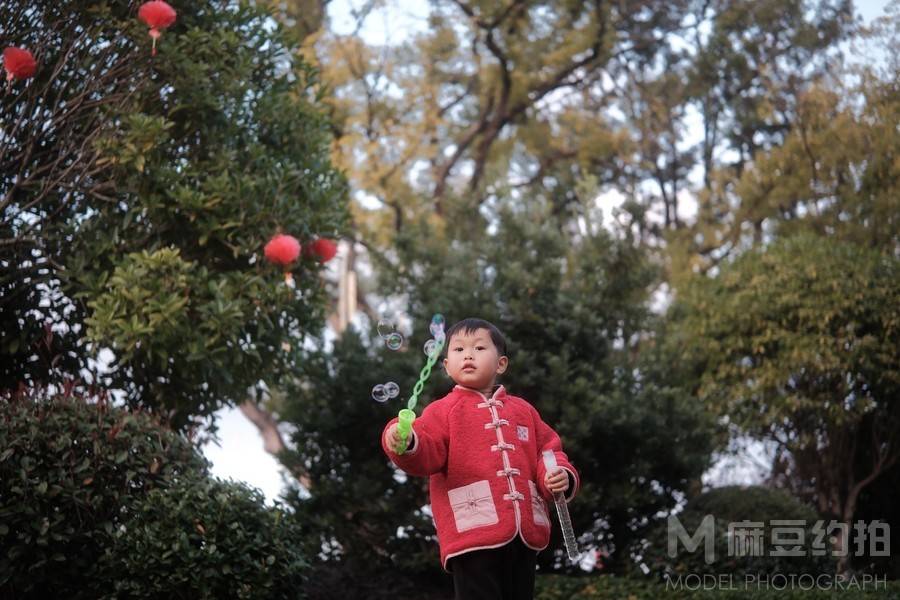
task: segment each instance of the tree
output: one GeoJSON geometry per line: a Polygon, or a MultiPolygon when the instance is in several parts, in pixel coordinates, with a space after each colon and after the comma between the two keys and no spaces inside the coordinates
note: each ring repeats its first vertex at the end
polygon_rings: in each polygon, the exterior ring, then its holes
{"type": "MultiPolygon", "coordinates": [[[[554,217],[550,205],[537,201],[528,209],[511,202],[498,215],[496,232],[484,235],[477,214],[448,214],[448,230],[437,230],[425,221],[407,224],[396,248],[397,271],[380,265],[376,288],[380,296],[404,298],[404,316],[411,320],[407,351],[391,353],[370,329],[346,332],[330,349],[324,345],[301,362],[298,382],[272,399],[272,406],[291,430],[295,449],[281,457],[291,469],[296,460],[309,470],[317,484],[310,498],[293,491],[290,501],[305,520],[319,524],[329,559],[315,568],[338,573],[344,585],[362,585],[347,580],[346,571],[356,573],[373,588],[397,572],[410,580],[435,578],[438,562],[423,480],[398,476],[378,447],[382,427],[398,410],[396,403],[379,404],[366,397],[374,384],[392,380],[400,384],[404,402],[426,357],[419,351],[429,336],[425,326],[438,311],[450,322],[475,314],[495,322],[508,337],[512,367],[502,380],[512,392],[529,399],[561,434],[568,453],[584,477],[580,498],[570,506],[583,545],[608,545],[622,566],[627,560],[627,546],[651,525],[658,511],[674,506],[705,469],[717,440],[710,420],[695,401],[662,379],[638,375],[637,347],[651,333],[646,301],[656,271],[633,239],[613,237],[594,222],[579,231],[570,220],[554,217]]],[[[436,369],[423,393],[422,402],[443,396],[453,383],[436,369]]],[[[543,568],[560,568],[563,562],[556,554],[546,553],[541,556],[543,568]]]]}
{"type": "MultiPolygon", "coordinates": [[[[733,179],[758,149],[777,144],[792,124],[795,98],[832,67],[834,48],[854,32],[850,5],[843,0],[827,0],[815,3],[792,2],[558,3],[516,1],[500,6],[495,3],[450,1],[432,3],[427,29],[404,42],[374,48],[356,34],[381,3],[363,2],[354,34],[339,36],[325,30],[307,40],[334,92],[330,97],[337,140],[336,161],[347,171],[358,194],[379,203],[379,211],[357,210],[355,220],[368,241],[386,242],[408,221],[443,213],[451,195],[465,195],[471,205],[489,204],[511,188],[545,196],[561,207],[574,203],[576,183],[594,176],[603,191],[615,190],[650,212],[662,214],[663,225],[638,221],[656,240],[665,229],[683,228],[678,206],[685,193],[707,194],[721,171],[733,179]],[[688,129],[698,115],[706,134],[701,144],[685,144],[688,129]],[[741,158],[732,164],[718,158],[736,154],[741,158]],[[698,188],[695,173],[700,170],[704,184],[698,188]]],[[[710,202],[721,208],[719,193],[710,202]]]]}
{"type": "MultiPolygon", "coordinates": [[[[791,76],[789,93],[783,97],[774,93],[759,98],[761,114],[782,124],[769,134],[757,136],[762,143],[749,146],[738,166],[707,169],[707,183],[700,194],[697,221],[683,231],[669,236],[675,280],[683,273],[713,268],[720,262],[774,236],[809,230],[900,255],[900,235],[896,216],[898,212],[897,167],[892,161],[900,144],[894,125],[900,108],[896,88],[897,64],[888,60],[883,68],[875,64],[854,65],[835,60],[829,71],[800,87],[791,76]]],[[[853,44],[869,44],[873,53],[883,52],[889,57],[897,45],[896,12],[872,31],[865,31],[853,38],[853,44]]]]}
{"type": "Polygon", "coordinates": [[[618,172],[615,156],[627,142],[611,121],[592,108],[583,108],[583,96],[608,96],[601,83],[606,67],[643,56],[653,56],[664,43],[664,34],[678,27],[685,3],[638,2],[621,5],[592,2],[553,3],[514,1],[502,7],[490,2],[434,2],[428,31],[397,47],[373,48],[354,37],[320,36],[316,45],[324,79],[337,90],[331,99],[338,142],[338,163],[350,173],[355,188],[380,201],[384,209],[370,219],[363,213],[356,215],[361,226],[374,227],[385,221],[395,228],[433,212],[444,214],[451,195],[465,193],[473,205],[484,203],[512,184],[540,190],[556,175],[555,164],[574,165],[585,163],[618,172]]]}
{"type": "Polygon", "coordinates": [[[92,373],[88,380],[121,391],[127,404],[152,408],[181,428],[227,404],[242,402],[261,379],[272,386],[295,367],[295,355],[283,345],[321,327],[325,290],[318,276],[320,264],[309,255],[293,266],[296,289],[283,284],[278,270],[262,261],[261,247],[279,228],[305,241],[345,231],[345,179],[329,164],[329,127],[318,103],[316,72],[296,55],[299,42],[272,25],[270,14],[248,2],[210,1],[175,3],[179,19],[165,34],[157,57],[150,58],[146,30],[134,17],[135,4],[122,1],[90,6],[73,2],[44,2],[2,11],[3,29],[39,51],[41,72],[33,82],[2,98],[2,122],[16,124],[13,133],[2,140],[3,253],[2,388],[92,373]],[[44,362],[35,351],[46,325],[54,334],[44,362]],[[95,363],[104,347],[114,352],[110,371],[98,374],[95,363]]]}
{"type": "Polygon", "coordinates": [[[900,257],[900,189],[897,184],[898,168],[891,157],[900,149],[900,134],[890,125],[900,116],[900,100],[895,83],[877,79],[873,73],[862,72],[862,79],[855,92],[859,97],[856,107],[843,97],[841,85],[815,87],[805,94],[798,107],[797,123],[781,146],[759,155],[754,165],[746,170],[736,187],[736,192],[742,199],[742,207],[736,216],[741,222],[752,221],[759,223],[768,234],[788,235],[796,231],[810,230],[895,255],[900,257]]]}
{"type": "MultiPolygon", "coordinates": [[[[900,339],[898,260],[856,245],[810,234],[799,234],[745,254],[714,277],[698,277],[679,293],[679,347],[688,362],[699,364],[703,375],[698,394],[711,408],[752,435],[775,440],[784,451],[804,466],[819,513],[849,525],[854,517],[860,492],[897,462],[900,452],[900,367],[896,352],[900,339]],[[857,447],[861,439],[872,444],[869,453],[857,447]],[[860,452],[868,456],[868,465],[856,462],[860,452]]],[[[837,567],[843,572],[849,564],[845,556],[837,567]]]]}

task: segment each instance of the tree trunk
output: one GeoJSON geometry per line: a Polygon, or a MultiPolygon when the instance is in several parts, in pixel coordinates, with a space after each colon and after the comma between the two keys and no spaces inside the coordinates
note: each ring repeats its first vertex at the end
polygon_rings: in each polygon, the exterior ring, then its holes
{"type": "MultiPolygon", "coordinates": [[[[240,410],[257,428],[263,438],[264,447],[265,451],[277,457],[279,453],[286,449],[283,437],[277,427],[277,422],[272,414],[266,411],[250,399],[240,404],[240,410]]],[[[290,469],[291,474],[308,490],[312,488],[311,478],[308,473],[298,465],[290,469]]]]}

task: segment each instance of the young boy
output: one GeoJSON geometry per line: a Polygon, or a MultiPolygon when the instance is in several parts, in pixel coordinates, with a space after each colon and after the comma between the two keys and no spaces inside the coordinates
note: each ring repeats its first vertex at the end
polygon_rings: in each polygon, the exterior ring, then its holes
{"type": "Polygon", "coordinates": [[[394,464],[411,475],[429,476],[430,499],[444,570],[452,573],[457,600],[528,600],[533,598],[536,554],[549,544],[551,520],[548,504],[555,492],[567,492],[566,501],[571,501],[580,485],[578,474],[562,450],[559,436],[541,419],[536,409],[523,399],[508,394],[502,385],[495,385],[496,378],[507,370],[506,342],[498,329],[486,320],[468,318],[453,325],[446,333],[446,356],[442,362],[456,385],[449,394],[429,404],[414,422],[404,454],[395,452],[404,445],[397,432],[396,418],[389,422],[382,435],[382,448],[394,464]],[[554,451],[559,468],[547,473],[541,453],[549,448],[554,451]]]}

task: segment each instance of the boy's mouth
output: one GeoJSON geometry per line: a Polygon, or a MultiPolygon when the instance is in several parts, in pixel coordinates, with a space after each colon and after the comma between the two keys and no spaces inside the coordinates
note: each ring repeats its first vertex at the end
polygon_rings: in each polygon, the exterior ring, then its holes
{"type": "Polygon", "coordinates": [[[474,371],[476,367],[473,365],[465,365],[462,370],[465,371],[474,371]]]}

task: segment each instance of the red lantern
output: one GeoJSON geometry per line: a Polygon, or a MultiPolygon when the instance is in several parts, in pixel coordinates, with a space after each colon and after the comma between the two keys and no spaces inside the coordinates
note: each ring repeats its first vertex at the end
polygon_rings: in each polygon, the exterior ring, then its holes
{"type": "Polygon", "coordinates": [[[152,55],[156,56],[156,42],[161,34],[161,30],[167,28],[175,22],[177,15],[176,11],[166,2],[161,0],[154,0],[143,3],[139,9],[138,16],[144,23],[150,27],[149,34],[153,40],[152,47],[152,55]]]}
{"type": "MultiPolygon", "coordinates": [[[[300,253],[301,248],[299,243],[293,236],[282,234],[277,234],[264,246],[264,252],[266,259],[273,263],[278,264],[285,267],[296,260],[300,253]]],[[[285,268],[285,281],[288,285],[293,286],[293,278],[291,272],[285,268]]]]}
{"type": "Polygon", "coordinates": [[[332,240],[324,238],[318,238],[310,245],[310,250],[322,263],[327,262],[333,258],[337,252],[337,244],[332,240]]]}
{"type": "Polygon", "coordinates": [[[273,263],[285,266],[296,260],[300,252],[300,244],[293,236],[282,234],[277,234],[267,243],[264,249],[266,259],[273,263]]]}
{"type": "Polygon", "coordinates": [[[30,78],[36,73],[37,64],[31,52],[24,49],[13,47],[7,47],[3,52],[3,65],[7,75],[8,85],[12,85],[13,79],[25,79],[30,78]]]}

